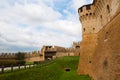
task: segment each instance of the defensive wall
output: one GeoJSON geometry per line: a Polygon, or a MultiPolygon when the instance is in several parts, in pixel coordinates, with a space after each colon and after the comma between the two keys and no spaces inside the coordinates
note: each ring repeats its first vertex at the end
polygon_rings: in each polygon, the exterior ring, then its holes
{"type": "Polygon", "coordinates": [[[120,39],[120,0],[94,0],[92,4],[85,5],[79,8],[78,11],[80,18],[79,18],[82,24],[82,41],[80,45],[80,58],[78,68],[78,72],[80,75],[85,74],[89,74],[93,79],[94,80],[119,80],[120,78],[120,41],[119,43],[120,39]]]}
{"type": "MultiPolygon", "coordinates": [[[[32,52],[26,52],[22,53],[26,55],[23,56],[25,57],[25,61],[28,62],[40,61],[44,61],[44,54],[41,53],[41,51],[34,51],[32,52]]],[[[15,60],[16,58],[16,53],[4,53],[0,54],[0,60],[15,60]]]]}

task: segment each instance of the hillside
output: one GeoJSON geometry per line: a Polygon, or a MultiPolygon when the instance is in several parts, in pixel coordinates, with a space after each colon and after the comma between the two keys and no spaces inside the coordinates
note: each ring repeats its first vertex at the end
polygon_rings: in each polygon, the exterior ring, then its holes
{"type": "Polygon", "coordinates": [[[77,69],[79,57],[62,57],[64,58],[59,58],[54,61],[54,63],[44,66],[36,68],[32,68],[30,69],[18,71],[10,73],[8,73],[0,74],[0,80],[14,80],[12,79],[17,80],[90,80],[89,76],[81,76],[77,75],[77,69]],[[64,69],[69,68],[70,70],[71,71],[67,71],[64,69]]]}

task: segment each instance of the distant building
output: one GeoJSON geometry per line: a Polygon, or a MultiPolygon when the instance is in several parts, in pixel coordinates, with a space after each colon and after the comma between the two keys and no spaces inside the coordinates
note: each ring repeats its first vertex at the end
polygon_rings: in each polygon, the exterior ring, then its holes
{"type": "Polygon", "coordinates": [[[56,58],[56,57],[67,56],[66,49],[64,47],[54,46],[43,46],[41,50],[42,53],[43,51],[45,60],[56,58]]]}
{"type": "Polygon", "coordinates": [[[79,42],[75,42],[74,41],[73,46],[72,48],[66,48],[58,46],[43,46],[41,50],[41,51],[44,55],[45,60],[52,59],[59,57],[68,56],[79,56],[80,54],[80,43],[79,42]]]}

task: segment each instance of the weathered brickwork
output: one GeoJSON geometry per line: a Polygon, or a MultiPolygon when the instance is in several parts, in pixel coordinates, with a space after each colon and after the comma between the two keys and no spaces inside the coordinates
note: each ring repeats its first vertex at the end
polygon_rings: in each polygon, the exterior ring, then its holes
{"type": "Polygon", "coordinates": [[[85,5],[78,9],[78,11],[82,25],[83,33],[82,37],[83,39],[80,46],[80,59],[78,67],[78,73],[81,74],[88,74],[95,80],[119,80],[120,78],[120,40],[120,0],[94,0],[92,4],[85,5]]]}
{"type": "Polygon", "coordinates": [[[27,53],[25,55],[25,61],[28,62],[40,61],[44,61],[44,53],[43,53],[40,51],[33,51],[35,52],[27,53]]]}

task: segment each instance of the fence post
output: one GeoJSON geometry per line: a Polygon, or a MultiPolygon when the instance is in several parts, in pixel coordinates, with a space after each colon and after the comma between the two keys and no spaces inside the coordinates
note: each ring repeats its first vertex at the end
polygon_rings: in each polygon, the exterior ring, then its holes
{"type": "Polygon", "coordinates": [[[13,72],[13,65],[11,65],[11,72],[13,72]]]}
{"type": "Polygon", "coordinates": [[[33,63],[33,67],[34,69],[34,65],[33,63]]]}
{"type": "Polygon", "coordinates": [[[3,74],[4,72],[4,65],[2,65],[2,70],[1,70],[3,74]]]}
{"type": "Polygon", "coordinates": [[[38,68],[38,62],[36,65],[36,68],[38,68]]]}
{"type": "Polygon", "coordinates": [[[20,71],[20,63],[18,66],[18,67],[20,71]]]}
{"type": "Polygon", "coordinates": [[[35,64],[35,68],[37,68],[37,64],[35,64]]]}
{"type": "Polygon", "coordinates": [[[29,67],[30,69],[30,65],[29,63],[29,67]]]}
{"type": "Polygon", "coordinates": [[[24,66],[25,70],[26,68],[26,63],[24,66]]]}
{"type": "Polygon", "coordinates": [[[35,64],[33,64],[33,68],[35,68],[35,64]]]}

